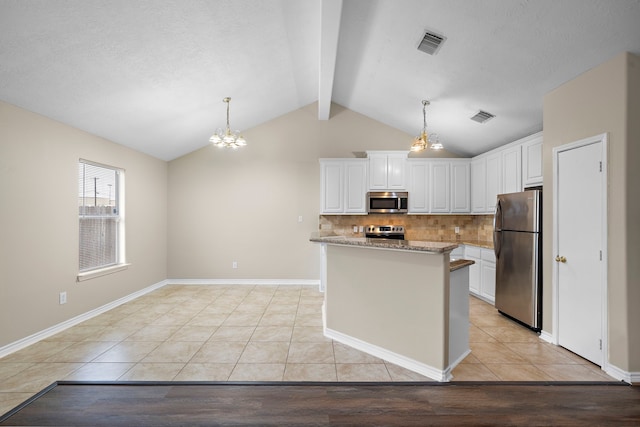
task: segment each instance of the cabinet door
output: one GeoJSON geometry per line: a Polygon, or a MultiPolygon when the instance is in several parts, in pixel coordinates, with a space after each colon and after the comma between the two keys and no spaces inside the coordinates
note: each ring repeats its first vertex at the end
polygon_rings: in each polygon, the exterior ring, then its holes
{"type": "Polygon", "coordinates": [[[446,213],[450,212],[450,166],[449,162],[433,162],[431,165],[431,179],[430,194],[431,212],[436,213],[446,213]]]}
{"type": "Polygon", "coordinates": [[[469,266],[469,292],[475,295],[480,296],[480,290],[481,278],[480,271],[481,273],[480,266],[481,262],[480,259],[476,259],[471,257],[466,256],[466,258],[475,262],[473,265],[469,266]]]}
{"type": "Polygon", "coordinates": [[[481,251],[479,247],[469,245],[465,245],[465,258],[471,260],[475,262],[473,265],[469,266],[469,287],[470,292],[480,297],[481,283],[481,251]]]}
{"type": "Polygon", "coordinates": [[[387,155],[369,155],[369,188],[372,190],[387,190],[387,155]]]}
{"type": "Polygon", "coordinates": [[[356,160],[345,162],[344,167],[345,187],[345,213],[366,213],[366,196],[367,174],[367,161],[363,159],[364,160],[356,160]]]}
{"type": "Polygon", "coordinates": [[[469,178],[470,170],[470,165],[469,161],[464,161],[462,162],[451,162],[451,194],[450,198],[451,202],[451,212],[460,213],[470,213],[470,182],[469,178]]]}
{"type": "Polygon", "coordinates": [[[321,163],[321,213],[342,213],[344,209],[344,196],[343,189],[344,185],[343,170],[343,163],[339,161],[327,161],[321,163]]]}
{"type": "Polygon", "coordinates": [[[409,160],[407,163],[408,176],[409,180],[408,184],[409,198],[409,213],[429,213],[429,172],[430,170],[428,162],[423,160],[409,160]]]}
{"type": "Polygon", "coordinates": [[[481,291],[480,295],[493,303],[495,302],[495,297],[496,267],[494,262],[487,261],[483,260],[481,264],[481,291]]]}
{"type": "Polygon", "coordinates": [[[502,152],[502,160],[503,184],[502,193],[513,193],[522,191],[522,179],[521,156],[521,146],[511,148],[507,149],[502,152]]]}
{"type": "Polygon", "coordinates": [[[486,163],[486,158],[472,160],[470,167],[471,178],[470,182],[471,190],[471,208],[473,213],[485,213],[487,210],[487,202],[486,163]]]}
{"type": "Polygon", "coordinates": [[[539,185],[543,183],[543,141],[541,135],[540,137],[526,143],[522,147],[523,180],[523,186],[539,185]]]}
{"type": "Polygon", "coordinates": [[[406,155],[388,155],[387,160],[387,188],[393,190],[402,190],[406,189],[405,175],[406,165],[406,155]]]}
{"type": "Polygon", "coordinates": [[[497,195],[502,192],[502,180],[501,155],[498,153],[487,157],[486,160],[486,212],[493,212],[497,201],[497,195]]]}

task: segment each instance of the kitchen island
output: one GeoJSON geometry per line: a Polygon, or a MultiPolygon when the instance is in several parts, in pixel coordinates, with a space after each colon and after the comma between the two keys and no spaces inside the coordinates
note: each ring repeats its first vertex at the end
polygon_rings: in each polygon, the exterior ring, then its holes
{"type": "Polygon", "coordinates": [[[322,281],[325,292],[323,312],[325,336],[439,381],[450,381],[452,369],[469,354],[468,335],[468,267],[473,261],[459,260],[450,265],[449,253],[458,245],[445,242],[436,242],[372,239],[357,237],[328,236],[309,239],[322,245],[322,281]]]}

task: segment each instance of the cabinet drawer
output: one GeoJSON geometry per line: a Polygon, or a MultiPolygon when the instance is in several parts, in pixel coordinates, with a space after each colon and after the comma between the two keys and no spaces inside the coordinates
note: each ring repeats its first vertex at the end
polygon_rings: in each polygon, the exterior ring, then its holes
{"type": "Polygon", "coordinates": [[[465,245],[465,256],[480,259],[481,257],[481,248],[473,246],[465,245]]]}
{"type": "Polygon", "coordinates": [[[489,249],[482,249],[482,253],[481,258],[482,260],[487,261],[494,263],[495,263],[495,254],[493,250],[489,249]]]}

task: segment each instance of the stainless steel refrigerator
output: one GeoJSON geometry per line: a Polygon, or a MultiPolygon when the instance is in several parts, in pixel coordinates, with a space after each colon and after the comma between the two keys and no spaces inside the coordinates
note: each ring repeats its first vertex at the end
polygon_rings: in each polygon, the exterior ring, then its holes
{"type": "Polygon", "coordinates": [[[542,189],[535,189],[522,192],[498,195],[494,220],[494,249],[496,257],[496,282],[495,305],[500,312],[536,330],[541,330],[542,324],[542,189]]]}

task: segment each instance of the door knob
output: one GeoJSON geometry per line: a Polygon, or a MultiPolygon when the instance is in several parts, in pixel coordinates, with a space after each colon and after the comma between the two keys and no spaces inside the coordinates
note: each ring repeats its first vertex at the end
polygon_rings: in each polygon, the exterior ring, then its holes
{"type": "Polygon", "coordinates": [[[556,256],[555,260],[558,262],[566,263],[566,258],[563,256],[556,256]]]}

